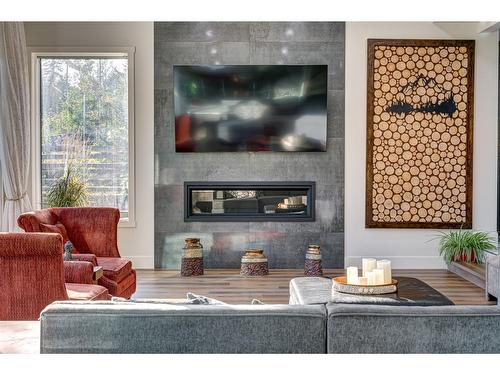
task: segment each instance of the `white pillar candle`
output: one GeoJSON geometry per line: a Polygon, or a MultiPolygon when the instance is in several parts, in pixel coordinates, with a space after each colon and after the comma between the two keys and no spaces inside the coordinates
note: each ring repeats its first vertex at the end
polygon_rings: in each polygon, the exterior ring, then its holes
{"type": "Polygon", "coordinates": [[[367,280],[367,285],[375,285],[375,276],[373,272],[374,271],[370,271],[365,273],[365,276],[367,280]]]}
{"type": "Polygon", "coordinates": [[[384,284],[388,284],[392,283],[392,276],[391,265],[391,261],[387,260],[379,260],[381,261],[377,261],[377,268],[379,269],[383,269],[384,271],[384,284]]]}
{"type": "Polygon", "coordinates": [[[369,285],[367,284],[368,280],[367,282],[367,277],[358,277],[358,285],[369,285]]]}
{"type": "Polygon", "coordinates": [[[372,270],[376,268],[376,259],[370,258],[363,258],[362,261],[362,272],[363,276],[366,276],[366,273],[369,272],[374,271],[372,270]]]}
{"type": "Polygon", "coordinates": [[[356,285],[358,284],[358,267],[347,267],[347,284],[356,285]]]}
{"type": "Polygon", "coordinates": [[[374,269],[372,272],[374,276],[375,285],[383,285],[384,283],[384,270],[382,269],[376,268],[378,269],[374,269]]]}

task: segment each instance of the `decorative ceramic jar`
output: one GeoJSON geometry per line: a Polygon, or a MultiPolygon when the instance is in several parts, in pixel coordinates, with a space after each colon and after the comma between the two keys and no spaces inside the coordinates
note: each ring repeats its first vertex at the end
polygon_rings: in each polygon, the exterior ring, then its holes
{"type": "Polygon", "coordinates": [[[181,276],[196,276],[203,275],[204,271],[203,262],[203,247],[200,242],[200,238],[186,238],[184,242],[183,253],[181,264],[181,276]]]}
{"type": "Polygon", "coordinates": [[[310,244],[306,253],[304,268],[304,272],[305,276],[323,276],[322,265],[322,259],[319,245],[310,244]]]}
{"type": "Polygon", "coordinates": [[[263,249],[248,249],[243,256],[241,262],[241,269],[240,274],[244,276],[264,276],[269,274],[268,266],[268,262],[267,258],[263,253],[263,249]]]}

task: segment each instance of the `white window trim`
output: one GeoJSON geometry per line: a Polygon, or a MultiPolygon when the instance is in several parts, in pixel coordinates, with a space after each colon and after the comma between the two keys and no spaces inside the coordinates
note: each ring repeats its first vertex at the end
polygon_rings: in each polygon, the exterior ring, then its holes
{"type": "Polygon", "coordinates": [[[135,68],[134,64],[135,58],[135,47],[32,47],[27,49],[31,57],[31,94],[32,115],[31,148],[32,176],[31,180],[32,184],[32,204],[34,208],[41,209],[41,146],[40,101],[39,58],[44,57],[70,56],[79,57],[120,56],[128,58],[128,96],[129,150],[128,154],[129,160],[128,171],[129,181],[129,209],[128,218],[120,219],[119,227],[128,228],[132,228],[136,226],[135,207],[135,88],[135,68]]]}

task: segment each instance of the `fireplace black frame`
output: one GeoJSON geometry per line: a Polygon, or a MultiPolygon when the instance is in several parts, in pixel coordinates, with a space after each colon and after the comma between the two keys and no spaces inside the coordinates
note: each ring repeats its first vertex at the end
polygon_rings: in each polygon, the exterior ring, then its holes
{"type": "Polygon", "coordinates": [[[186,181],[184,184],[184,222],[273,222],[277,221],[282,222],[308,222],[315,221],[316,185],[314,181],[268,181],[264,182],[254,181],[186,181]],[[306,214],[298,216],[286,214],[273,214],[272,215],[262,213],[252,214],[243,214],[217,213],[206,215],[194,214],[191,212],[192,202],[192,191],[203,189],[229,189],[233,190],[242,189],[274,189],[278,188],[289,189],[302,189],[307,190],[307,207],[306,214]]]}

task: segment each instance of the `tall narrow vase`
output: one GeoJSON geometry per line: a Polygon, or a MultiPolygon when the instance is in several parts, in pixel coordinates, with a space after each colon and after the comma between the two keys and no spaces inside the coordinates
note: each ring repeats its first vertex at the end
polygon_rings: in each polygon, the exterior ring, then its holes
{"type": "Polygon", "coordinates": [[[310,244],[306,254],[304,266],[304,272],[305,276],[323,276],[322,263],[322,259],[319,245],[310,244]]]}
{"type": "Polygon", "coordinates": [[[200,242],[200,238],[186,238],[183,249],[183,255],[181,263],[181,276],[198,276],[203,275],[204,271],[203,258],[203,247],[200,242]]]}

